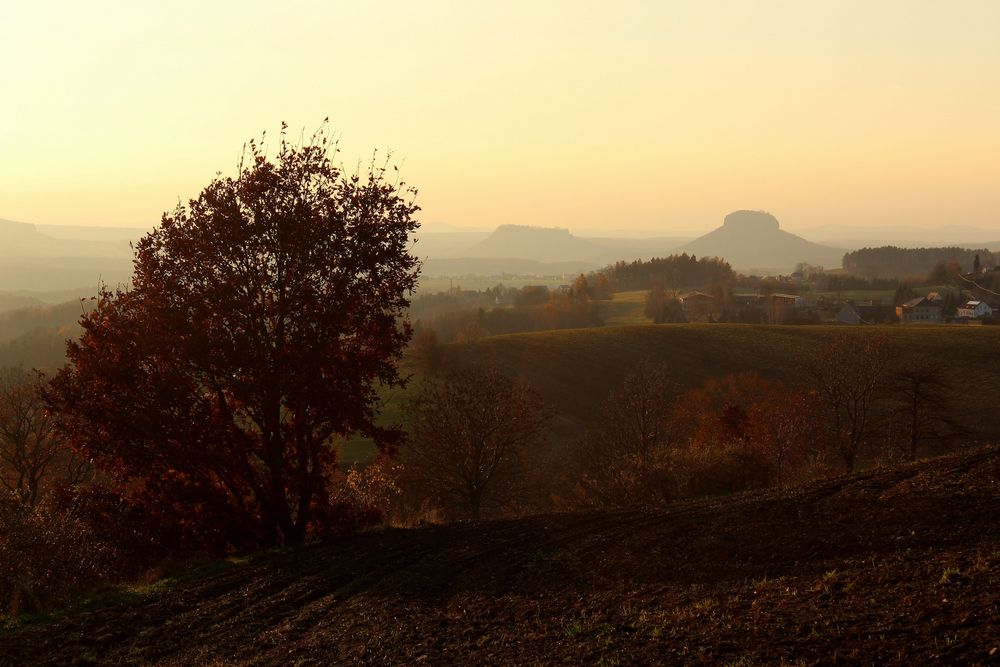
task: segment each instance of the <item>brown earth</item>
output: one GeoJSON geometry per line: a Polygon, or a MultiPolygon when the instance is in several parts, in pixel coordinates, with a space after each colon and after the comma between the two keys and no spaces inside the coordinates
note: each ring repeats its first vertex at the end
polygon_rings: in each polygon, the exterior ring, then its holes
{"type": "Polygon", "coordinates": [[[663,508],[565,514],[368,533],[333,544],[268,554],[83,602],[47,618],[26,620],[0,631],[0,664],[164,663],[169,664],[733,664],[1000,664],[1000,449],[993,448],[815,483],[801,488],[679,504],[663,508]]]}

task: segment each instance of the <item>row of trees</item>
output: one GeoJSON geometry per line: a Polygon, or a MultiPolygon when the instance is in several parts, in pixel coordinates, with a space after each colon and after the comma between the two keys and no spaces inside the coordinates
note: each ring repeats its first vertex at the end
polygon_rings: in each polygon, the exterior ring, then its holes
{"type": "Polygon", "coordinates": [[[499,514],[552,508],[553,497],[571,505],[619,506],[779,486],[839,470],[854,471],[861,456],[879,456],[883,461],[914,460],[925,446],[950,444],[966,434],[953,401],[955,387],[940,363],[903,357],[883,334],[849,334],[834,337],[801,361],[805,382],[797,388],[750,373],[725,376],[684,392],[667,367],[643,361],[607,397],[584,437],[553,458],[543,439],[554,414],[529,387],[513,381],[494,368],[469,368],[429,381],[409,405],[410,441],[401,451],[403,500],[400,511],[405,515],[435,507],[446,516],[479,518],[484,513],[499,514]]]}
{"type": "Polygon", "coordinates": [[[967,272],[980,269],[983,265],[996,266],[995,259],[989,249],[973,249],[954,247],[920,248],[903,248],[892,246],[886,246],[875,248],[865,248],[846,253],[842,263],[844,269],[851,273],[869,277],[892,277],[901,279],[913,276],[925,276],[933,272],[935,267],[944,267],[949,262],[954,262],[958,269],[967,272]]]}
{"type": "Polygon", "coordinates": [[[610,298],[606,282],[597,277],[580,275],[573,283],[565,288],[552,290],[544,286],[528,286],[519,289],[500,286],[481,292],[463,292],[459,290],[417,297],[410,311],[415,334],[415,345],[423,355],[430,346],[453,342],[468,342],[485,336],[555,329],[595,327],[604,324],[599,301],[610,298]]]}
{"type": "Polygon", "coordinates": [[[658,286],[674,289],[715,284],[728,285],[734,281],[735,275],[729,264],[721,259],[713,257],[698,257],[684,253],[663,258],[654,258],[648,261],[640,260],[629,262],[620,261],[604,269],[600,272],[606,279],[612,291],[642,290],[658,286]]]}

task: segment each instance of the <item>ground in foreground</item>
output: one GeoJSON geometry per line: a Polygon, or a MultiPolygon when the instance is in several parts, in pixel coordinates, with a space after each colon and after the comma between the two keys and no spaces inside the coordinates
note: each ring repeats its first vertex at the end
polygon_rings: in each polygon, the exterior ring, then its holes
{"type": "Polygon", "coordinates": [[[0,664],[71,663],[261,664],[408,663],[452,664],[581,662],[591,664],[711,664],[916,663],[1000,664],[1000,450],[993,448],[886,470],[836,478],[797,489],[680,504],[660,509],[578,513],[364,534],[340,543],[263,556],[197,576],[187,576],[73,607],[57,615],[0,629],[0,664]]]}

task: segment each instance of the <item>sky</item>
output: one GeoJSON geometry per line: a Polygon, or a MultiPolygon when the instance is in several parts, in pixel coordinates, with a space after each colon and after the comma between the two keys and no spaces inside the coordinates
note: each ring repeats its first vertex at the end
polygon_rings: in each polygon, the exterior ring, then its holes
{"type": "Polygon", "coordinates": [[[629,229],[664,235],[708,231],[733,209],[771,210],[790,230],[830,224],[935,226],[957,224],[1000,229],[1000,0],[838,0],[546,1],[264,2],[0,0],[0,218],[43,224],[152,226],[164,211],[198,194],[218,172],[234,174],[244,142],[266,130],[273,137],[283,121],[307,136],[328,116],[348,166],[390,149],[407,182],[418,187],[424,225],[489,228],[506,223],[567,227],[575,231],[629,229]]]}

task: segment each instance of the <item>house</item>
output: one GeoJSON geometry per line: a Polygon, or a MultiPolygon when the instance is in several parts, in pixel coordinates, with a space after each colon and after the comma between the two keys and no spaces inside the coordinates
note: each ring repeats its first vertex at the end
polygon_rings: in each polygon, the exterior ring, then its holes
{"type": "Polygon", "coordinates": [[[975,300],[970,300],[958,307],[957,312],[957,317],[962,318],[977,319],[981,319],[985,317],[992,317],[993,311],[990,305],[983,301],[975,300]]]}
{"type": "Polygon", "coordinates": [[[678,300],[686,317],[691,321],[706,318],[716,310],[716,300],[713,296],[700,292],[694,291],[679,295],[678,300]]]}
{"type": "Polygon", "coordinates": [[[943,322],[942,313],[942,306],[941,299],[931,299],[927,297],[918,297],[907,302],[896,308],[896,313],[901,323],[939,323],[943,322]]]}
{"type": "Polygon", "coordinates": [[[802,297],[798,295],[788,294],[772,294],[767,297],[767,316],[770,323],[785,323],[794,319],[794,309],[802,307],[803,303],[802,297]]]}

